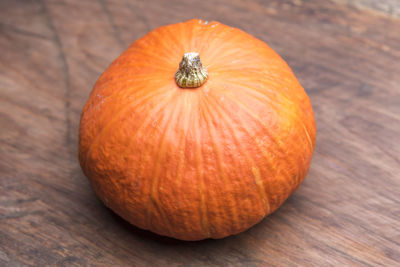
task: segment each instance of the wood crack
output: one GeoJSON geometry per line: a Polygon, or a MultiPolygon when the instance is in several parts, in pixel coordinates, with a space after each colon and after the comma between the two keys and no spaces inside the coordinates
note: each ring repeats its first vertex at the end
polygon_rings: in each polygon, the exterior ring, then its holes
{"type": "Polygon", "coordinates": [[[118,27],[115,22],[114,18],[105,2],[105,0],[98,0],[103,10],[112,29],[113,33],[114,36],[121,48],[125,48],[125,43],[122,37],[121,33],[118,28],[118,27]]]}
{"type": "Polygon", "coordinates": [[[71,141],[71,122],[70,111],[71,101],[70,103],[71,95],[70,72],[68,63],[66,55],[64,51],[62,43],[52,19],[47,7],[46,1],[42,0],[41,3],[42,12],[45,17],[47,25],[51,31],[53,35],[53,41],[56,45],[58,49],[59,55],[61,62],[62,69],[64,73],[64,83],[65,85],[64,102],[66,129],[65,139],[65,143],[68,148],[71,141]]]}

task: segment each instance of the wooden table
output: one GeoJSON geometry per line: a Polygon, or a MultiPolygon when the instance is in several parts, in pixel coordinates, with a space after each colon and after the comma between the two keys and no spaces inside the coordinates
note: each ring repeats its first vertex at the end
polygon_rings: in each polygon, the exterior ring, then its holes
{"type": "Polygon", "coordinates": [[[98,0],[42,1],[2,0],[0,4],[0,187],[0,266],[45,266],[260,266],[331,265],[400,266],[400,18],[364,7],[356,8],[341,1],[294,0],[290,1],[229,0],[213,1],[165,1],[98,0]],[[131,42],[158,26],[187,20],[194,17],[218,21],[240,28],[265,41],[287,60],[310,96],[314,107],[318,129],[317,146],[309,175],[297,192],[275,213],[244,233],[220,240],[207,240],[199,242],[184,242],[158,236],[131,226],[105,207],[95,195],[80,169],[77,158],[78,127],[81,110],[95,81],[113,59],[119,55],[131,42]]]}

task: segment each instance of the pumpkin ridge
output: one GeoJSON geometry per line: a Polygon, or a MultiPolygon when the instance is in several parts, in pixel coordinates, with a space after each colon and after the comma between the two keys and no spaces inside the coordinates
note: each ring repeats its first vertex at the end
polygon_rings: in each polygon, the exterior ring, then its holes
{"type": "MultiPolygon", "coordinates": [[[[221,60],[225,57],[218,56],[218,60],[223,62],[213,62],[212,66],[214,72],[220,73],[220,75],[224,75],[228,78],[234,80],[238,79],[240,77],[246,77],[250,75],[258,76],[263,79],[267,79],[272,82],[276,83],[285,76],[289,76],[293,77],[291,79],[295,78],[293,73],[286,64],[280,68],[268,66],[277,60],[271,59],[268,63],[260,61],[258,62],[253,62],[252,58],[259,56],[258,54],[249,54],[245,56],[236,56],[237,52],[236,53],[232,52],[232,53],[226,56],[225,62],[221,60]],[[237,72],[241,74],[241,76],[232,76],[231,73],[233,72],[237,72]],[[279,74],[273,73],[279,70],[279,74]]],[[[288,77],[284,78],[288,80],[288,77]]]]}
{"type": "MultiPolygon", "coordinates": [[[[246,90],[249,94],[253,94],[256,93],[260,95],[260,98],[254,95],[252,97],[257,100],[261,102],[266,101],[275,109],[280,109],[277,105],[276,101],[271,101],[262,91],[257,89],[258,88],[251,88],[251,89],[245,86],[235,83],[236,84],[240,87],[246,90]]],[[[286,109],[282,109],[284,113],[291,117],[299,123],[302,127],[304,131],[309,145],[310,151],[313,151],[313,143],[307,129],[301,119],[299,118],[298,113],[289,113],[286,109]]],[[[289,102],[295,105],[294,101],[288,98],[283,94],[279,91],[278,94],[289,102]]],[[[305,112],[304,111],[299,105],[298,108],[303,113],[305,112]]]]}
{"type": "Polygon", "coordinates": [[[172,53],[168,53],[163,49],[161,49],[157,50],[157,54],[155,54],[155,51],[143,51],[143,48],[139,44],[129,48],[129,52],[132,53],[126,56],[130,58],[129,62],[133,62],[126,65],[130,66],[132,63],[135,67],[139,67],[146,68],[148,67],[153,68],[161,71],[165,71],[168,72],[173,65],[170,61],[169,59],[172,53]],[[143,65],[138,65],[138,63],[133,64],[133,63],[138,60],[134,58],[136,57],[140,57],[140,58],[144,57],[148,58],[148,61],[143,62],[139,63],[143,65]],[[162,50],[165,53],[161,53],[162,50]],[[155,65],[155,60],[157,61],[155,65]]]}
{"type": "Polygon", "coordinates": [[[177,44],[182,44],[182,42],[177,41],[173,43],[175,45],[169,45],[173,40],[170,36],[175,36],[181,33],[177,31],[172,32],[169,30],[172,25],[166,25],[152,31],[148,34],[146,39],[142,38],[128,48],[129,53],[131,49],[137,50],[142,55],[149,56],[149,60],[146,62],[151,62],[151,59],[155,59],[160,60],[168,65],[172,63],[168,60],[171,55],[175,54],[179,51],[176,47],[177,44]],[[156,50],[151,50],[152,48],[156,48],[156,50]],[[150,44],[149,42],[155,42],[150,44]]]}
{"type": "MultiPolygon", "coordinates": [[[[169,148],[165,145],[165,137],[168,133],[169,130],[174,131],[174,126],[178,128],[179,116],[181,111],[182,103],[181,99],[182,95],[178,93],[178,94],[175,95],[175,101],[177,104],[170,104],[174,106],[173,111],[171,116],[168,120],[168,121],[165,125],[165,130],[163,143],[159,146],[158,151],[163,151],[162,147],[163,145],[165,146],[164,153],[164,159],[167,152],[167,148],[169,148]],[[171,122],[172,120],[172,124],[171,126],[171,122]]],[[[157,196],[158,198],[160,186],[158,186],[157,196]]],[[[173,228],[174,224],[170,222],[170,224],[173,230],[173,228]]],[[[176,233],[176,231],[170,231],[176,233]]]]}
{"type": "MultiPolygon", "coordinates": [[[[233,79],[238,77],[229,75],[232,70],[236,71],[244,68],[246,70],[241,73],[249,75],[255,74],[263,78],[276,78],[278,79],[283,77],[288,78],[295,78],[294,74],[288,65],[286,64],[279,67],[272,65],[277,64],[283,59],[277,58],[280,56],[275,53],[273,55],[277,57],[271,59],[267,62],[260,60],[255,62],[255,61],[261,52],[248,52],[248,54],[237,56],[238,52],[236,49],[235,51],[228,54],[218,55],[218,60],[212,64],[219,66],[213,71],[216,71],[227,74],[227,77],[233,78],[233,79]]],[[[268,49],[263,53],[272,53],[271,48],[267,47],[264,49],[268,49]]]]}
{"type": "Polygon", "coordinates": [[[313,149],[313,143],[310,136],[308,131],[303,122],[299,119],[298,120],[298,121],[301,125],[306,135],[309,145],[310,151],[313,151],[314,147],[313,149]]]}
{"type": "MultiPolygon", "coordinates": [[[[244,89],[249,92],[251,92],[255,91],[262,95],[263,96],[263,100],[261,101],[268,101],[269,103],[276,102],[282,103],[277,96],[279,94],[280,97],[293,104],[297,105],[291,98],[287,97],[285,93],[281,91],[273,90],[267,87],[261,87],[256,83],[252,83],[248,84],[240,82],[241,80],[236,77],[234,78],[230,78],[226,79],[227,82],[231,82],[232,83],[236,86],[238,86],[244,89]],[[274,96],[274,101],[273,101],[267,96],[274,96]]],[[[277,79],[270,79],[264,75],[263,79],[268,79],[270,83],[274,83],[275,87],[279,88],[284,87],[284,83],[280,83],[275,80],[277,79]]]]}
{"type": "MultiPolygon", "coordinates": [[[[283,102],[278,100],[280,99],[278,98],[283,98],[292,104],[295,105],[295,103],[290,99],[285,97],[285,95],[280,92],[276,92],[275,94],[270,94],[273,92],[268,90],[263,91],[263,89],[259,90],[259,89],[252,87],[248,87],[252,85],[248,85],[237,83],[235,81],[235,86],[236,86],[244,90],[245,90],[247,95],[251,94],[253,98],[254,99],[255,99],[261,103],[263,103],[267,102],[271,107],[275,108],[279,108],[278,104],[286,104],[283,102]],[[271,100],[268,96],[272,96],[270,95],[274,95],[276,100],[272,101],[271,100]],[[275,96],[279,94],[280,97],[275,96]],[[255,96],[258,95],[260,96],[255,96]]],[[[288,111],[283,111],[286,112],[288,111]]]]}
{"type": "Polygon", "coordinates": [[[187,35],[189,40],[188,45],[190,49],[186,51],[191,51],[194,49],[192,48],[197,48],[196,45],[195,39],[197,39],[196,33],[194,33],[198,31],[199,24],[198,21],[194,20],[192,20],[195,26],[191,26],[190,24],[185,24],[186,28],[187,35]]]}
{"type": "MultiPolygon", "coordinates": [[[[221,41],[219,41],[224,39],[220,38],[221,37],[228,36],[232,34],[233,30],[231,29],[227,29],[225,28],[222,32],[221,30],[222,24],[218,24],[219,28],[215,27],[213,32],[214,34],[218,33],[219,38],[218,39],[214,38],[207,39],[206,41],[208,44],[208,48],[209,49],[205,49],[206,54],[207,56],[202,58],[213,59],[220,56],[227,52],[226,46],[226,42],[221,41]],[[209,47],[213,47],[213,49],[210,49],[209,47]],[[214,44],[210,42],[215,42],[215,44],[214,44]]],[[[214,66],[214,62],[212,60],[210,64],[209,60],[206,66],[207,68],[211,68],[214,66]]],[[[203,50],[203,54],[204,56],[204,52],[203,50]]]]}
{"type": "MultiPolygon", "coordinates": [[[[89,113],[90,116],[93,111],[97,109],[100,104],[98,100],[94,100],[90,101],[90,98],[95,96],[93,95],[99,95],[101,94],[103,98],[103,106],[104,108],[104,103],[108,104],[108,102],[110,102],[115,99],[113,98],[122,97],[119,95],[123,93],[127,90],[131,89],[130,87],[126,87],[126,88],[120,90],[116,90],[110,94],[108,95],[104,95],[102,91],[99,87],[103,87],[103,82],[97,82],[95,85],[87,103],[85,104],[84,109],[85,113],[89,113]]],[[[137,91],[138,92],[146,91],[146,87],[144,84],[142,88],[141,86],[137,91]]],[[[119,105],[115,102],[114,104],[110,106],[113,108],[119,105]]],[[[104,116],[97,116],[97,118],[105,116],[104,114],[99,114],[104,116]]]]}
{"type": "MultiPolygon", "coordinates": [[[[178,120],[180,121],[184,121],[182,128],[182,132],[184,132],[180,135],[179,142],[179,146],[177,147],[181,147],[181,151],[180,155],[179,162],[177,169],[177,186],[181,186],[182,180],[183,169],[182,168],[184,164],[185,160],[185,153],[186,149],[187,141],[186,137],[188,132],[190,121],[190,120],[184,117],[185,118],[178,120]]],[[[183,100],[184,106],[188,106],[187,105],[186,99],[183,100]]],[[[187,94],[182,97],[187,98],[187,94]]],[[[192,112],[192,109],[190,109],[190,112],[192,112]]]]}
{"type": "MultiPolygon", "coordinates": [[[[219,149],[217,148],[215,140],[215,135],[212,133],[214,128],[210,122],[210,117],[212,122],[213,121],[217,121],[213,113],[208,105],[203,105],[202,108],[203,112],[207,112],[204,116],[207,126],[206,128],[208,132],[212,144],[214,155],[215,153],[218,172],[219,176],[224,184],[228,186],[230,182],[223,168],[222,167],[222,160],[221,160],[223,157],[219,149]]],[[[230,228],[234,227],[235,222],[239,221],[238,220],[238,214],[232,210],[227,210],[223,211],[228,215],[231,215],[232,218],[230,228]]]]}
{"type": "Polygon", "coordinates": [[[176,23],[177,28],[175,32],[171,32],[176,36],[177,36],[180,41],[182,45],[182,51],[190,51],[190,47],[188,47],[187,41],[187,37],[185,33],[186,29],[186,27],[185,23],[178,23],[177,25],[176,23]]]}
{"type": "MultiPolygon", "coordinates": [[[[205,207],[199,206],[199,210],[200,218],[202,218],[202,226],[203,233],[206,237],[205,238],[213,237],[212,236],[211,231],[209,223],[209,218],[208,214],[207,205],[205,207]],[[204,226],[203,222],[206,222],[204,226]]],[[[193,118],[193,107],[190,107],[189,111],[185,117],[185,123],[184,127],[186,135],[189,131],[189,125],[193,123],[194,119],[193,118]]],[[[203,189],[202,189],[202,192],[201,201],[205,202],[200,204],[205,206],[206,202],[206,199],[205,201],[206,196],[203,189]]],[[[184,138],[184,144],[181,150],[185,153],[187,145],[188,141],[189,142],[187,138],[184,138]]],[[[182,182],[182,175],[178,175],[178,184],[180,185],[182,182]]],[[[200,119],[200,112],[198,116],[196,119],[200,119]]],[[[182,162],[180,164],[185,161],[183,156],[182,162]]],[[[185,94],[184,96],[185,98],[189,95],[185,94]]],[[[199,152],[201,156],[201,151],[199,151],[199,152]]],[[[194,127],[193,125],[190,126],[194,127]]],[[[184,103],[187,104],[187,102],[184,103]]],[[[197,129],[199,128],[194,128],[197,129]]]]}
{"type": "MultiPolygon", "coordinates": [[[[204,29],[201,24],[201,20],[199,20],[196,24],[196,26],[192,28],[192,35],[196,38],[192,38],[191,43],[192,43],[191,46],[192,50],[190,51],[194,51],[200,54],[201,48],[204,44],[204,29]]],[[[209,32],[208,30],[207,32],[209,32]]]]}
{"type": "MultiPolygon", "coordinates": [[[[245,132],[246,132],[249,137],[251,136],[247,129],[239,123],[228,113],[223,105],[219,105],[214,99],[210,98],[214,101],[215,110],[219,109],[221,111],[216,111],[221,115],[222,121],[224,121],[226,126],[229,130],[233,139],[241,154],[243,154],[248,162],[250,162],[250,166],[255,166],[254,162],[247,152],[242,146],[238,139],[232,126],[232,125],[236,125],[240,128],[245,132]],[[228,117],[230,121],[228,124],[228,117]]],[[[254,181],[258,189],[257,192],[262,202],[263,209],[264,213],[263,218],[268,214],[270,209],[269,206],[269,201],[267,198],[263,181],[259,179],[259,177],[254,174],[254,181]]],[[[253,167],[252,170],[253,172],[253,167]]]]}
{"type": "MultiPolygon", "coordinates": [[[[167,37],[168,39],[173,45],[170,46],[173,47],[177,50],[173,52],[177,53],[175,54],[179,54],[179,51],[184,51],[184,49],[183,42],[178,39],[180,38],[177,38],[178,32],[180,33],[179,31],[175,29],[172,32],[170,25],[167,25],[164,29],[166,32],[167,33],[163,35],[163,38],[167,37]]],[[[173,54],[171,51],[171,55],[173,54]]],[[[168,43],[167,41],[166,43],[168,43]]]]}
{"type": "MultiPolygon", "coordinates": [[[[261,146],[260,145],[255,138],[253,138],[254,142],[261,153],[262,155],[265,159],[269,166],[267,167],[271,170],[275,170],[276,169],[270,160],[270,158],[267,151],[261,146]]],[[[271,211],[271,205],[268,197],[267,196],[268,206],[268,210],[267,214],[269,214],[271,211]]],[[[264,183],[263,182],[265,192],[267,192],[267,188],[266,188],[268,185],[268,192],[270,192],[269,185],[264,183]]],[[[250,136],[251,136],[249,131],[244,127],[242,127],[243,130],[250,136]]],[[[241,123],[245,123],[245,121],[239,117],[238,117],[241,121],[241,123]]],[[[235,102],[229,97],[226,98],[229,99],[233,102],[235,102]]],[[[239,122],[238,125],[241,125],[239,122]]]]}
{"type": "MultiPolygon", "coordinates": [[[[141,131],[144,131],[148,129],[144,127],[148,127],[152,124],[148,123],[153,119],[155,119],[151,116],[149,116],[144,120],[142,121],[141,125],[138,126],[135,132],[133,132],[130,139],[121,155],[124,157],[126,156],[128,152],[132,150],[132,144],[134,140],[141,131]]],[[[166,97],[165,96],[164,101],[158,103],[157,106],[153,107],[152,113],[155,114],[159,113],[160,111],[169,105],[169,102],[173,95],[174,94],[170,93],[170,98],[166,97]]]]}
{"type": "MultiPolygon", "coordinates": [[[[281,145],[279,143],[273,136],[269,131],[267,127],[261,118],[256,114],[254,114],[248,106],[240,100],[233,96],[231,96],[230,99],[237,104],[242,107],[243,112],[244,111],[261,125],[272,142],[273,143],[278,147],[281,154],[285,154],[285,152],[281,145]]],[[[292,161],[288,162],[288,157],[282,157],[288,166],[292,166],[292,161]]],[[[287,179],[283,179],[284,182],[289,189],[292,186],[288,183],[287,179]]],[[[289,173],[285,172],[287,178],[288,176],[289,178],[289,173]]]]}
{"type": "MultiPolygon", "coordinates": [[[[140,133],[146,129],[145,127],[152,124],[148,123],[151,121],[152,117],[153,116],[148,116],[145,120],[144,119],[133,134],[132,138],[130,138],[129,146],[126,146],[126,147],[123,152],[124,157],[126,155],[126,151],[130,151],[132,147],[132,140],[140,133]]],[[[170,97],[165,97],[163,102],[158,103],[156,107],[158,108],[156,109],[154,109],[153,113],[158,114],[160,110],[166,107],[169,103],[170,98],[172,98],[173,94],[170,92],[169,91],[170,97]]],[[[137,177],[141,177],[141,175],[143,171],[143,168],[137,175],[137,177]]]]}
{"type": "MultiPolygon", "coordinates": [[[[127,87],[120,90],[117,90],[113,92],[109,95],[108,96],[104,96],[103,103],[103,107],[104,109],[104,105],[107,109],[113,109],[119,105],[117,104],[121,104],[120,101],[114,101],[115,98],[121,98],[125,92],[126,91],[130,89],[131,89],[131,87],[127,87]],[[111,102],[112,104],[112,101],[117,102],[112,105],[108,103],[111,102]],[[111,106],[106,106],[109,105],[111,106]]],[[[88,108],[85,112],[89,112],[89,116],[100,104],[98,100],[97,102],[93,103],[88,103],[88,108]]],[[[105,116],[106,118],[108,113],[101,113],[95,117],[98,122],[97,124],[102,124],[101,122],[105,116]]],[[[144,85],[143,88],[141,87],[137,89],[133,94],[137,94],[141,92],[145,92],[147,91],[144,85]]],[[[101,92],[98,92],[97,95],[101,95],[101,92]]],[[[150,93],[145,96],[150,96],[151,92],[150,93]]],[[[153,94],[156,94],[156,91],[154,91],[153,94]]],[[[97,138],[95,137],[93,141],[92,142],[97,138]]],[[[97,133],[100,134],[101,132],[97,133]]],[[[119,113],[116,114],[119,115],[119,113]]]]}
{"type": "MultiPolygon", "coordinates": [[[[226,58],[231,60],[236,55],[238,55],[236,49],[232,49],[232,48],[229,43],[233,43],[237,41],[235,40],[239,40],[243,38],[242,37],[235,34],[239,29],[235,28],[230,28],[228,32],[226,28],[223,31],[219,36],[223,37],[218,39],[222,41],[218,43],[218,45],[219,49],[214,50],[212,56],[212,57],[216,57],[218,60],[214,63],[219,65],[219,64],[222,60],[226,58]],[[229,38],[229,42],[225,42],[226,39],[223,38],[229,38]],[[228,47],[229,49],[226,48],[228,47]],[[236,51],[231,51],[234,50],[236,51]]],[[[253,38],[255,37],[250,37],[253,38]]]]}
{"type": "MultiPolygon", "coordinates": [[[[87,159],[94,145],[98,143],[102,136],[104,136],[107,131],[119,117],[123,115],[130,110],[134,108],[137,109],[140,105],[141,104],[146,104],[146,101],[148,101],[150,97],[150,99],[155,96],[161,96],[165,94],[170,93],[170,91],[166,90],[165,92],[161,94],[156,94],[168,87],[168,85],[158,90],[152,91],[150,92],[140,99],[141,101],[136,106],[132,106],[127,104],[125,108],[123,108],[113,116],[113,117],[107,124],[103,126],[86,149],[86,153],[83,166],[86,170],[86,165],[87,159]]],[[[138,99],[135,99],[131,101],[133,102],[138,99]]]]}
{"type": "MultiPolygon", "coordinates": [[[[177,129],[181,129],[180,134],[178,138],[178,143],[177,147],[181,148],[179,152],[181,152],[179,154],[178,161],[176,169],[176,188],[181,188],[183,174],[184,174],[185,161],[186,141],[186,137],[189,127],[189,120],[185,118],[185,114],[180,113],[177,119],[178,123],[176,125],[177,129]],[[182,122],[182,126],[178,125],[182,122]]],[[[175,194],[176,200],[178,202],[180,202],[181,197],[179,194],[175,194]]],[[[187,101],[183,100],[183,106],[186,106],[186,102],[187,101]]],[[[175,220],[176,214],[173,214],[173,221],[175,220]]],[[[186,94],[181,97],[186,98],[187,96],[186,94]]],[[[188,110],[186,109],[184,108],[184,110],[188,110]]]]}
{"type": "MultiPolygon", "coordinates": [[[[195,140],[196,166],[198,176],[200,196],[200,215],[202,226],[203,232],[206,238],[212,237],[211,236],[209,224],[208,212],[206,202],[206,198],[204,182],[203,160],[202,159],[201,141],[199,131],[195,131],[195,140]]],[[[199,120],[202,119],[198,117],[194,119],[194,123],[193,127],[196,129],[200,129],[200,125],[199,120]]]]}
{"type": "MultiPolygon", "coordinates": [[[[223,51],[222,53],[214,55],[218,57],[218,61],[210,64],[210,67],[214,68],[215,73],[216,72],[222,73],[224,72],[228,73],[232,71],[233,70],[238,71],[236,70],[246,69],[245,73],[247,70],[246,64],[259,71],[261,68],[255,66],[251,63],[241,62],[241,61],[244,57],[242,54],[239,58],[237,55],[239,51],[235,50],[233,51],[223,51]],[[236,59],[238,64],[234,64],[236,59]],[[222,62],[227,62],[225,63],[220,63],[222,62]]],[[[258,56],[256,55],[248,54],[249,59],[252,56],[258,56]]]]}
{"type": "MultiPolygon", "coordinates": [[[[123,93],[128,90],[132,90],[132,86],[127,86],[123,88],[118,90],[114,90],[111,94],[103,96],[108,100],[109,99],[115,98],[119,94],[123,93]]],[[[106,81],[100,81],[95,84],[93,91],[91,94],[91,96],[102,93],[103,94],[106,89],[98,88],[101,87],[105,87],[104,83],[106,83],[106,81]]],[[[141,86],[136,88],[134,93],[139,93],[144,91],[148,91],[147,89],[147,85],[145,84],[141,86]]],[[[133,77],[130,78],[132,81],[134,77],[136,82],[139,77],[139,82],[141,77],[142,76],[146,76],[145,74],[141,74],[135,73],[133,77]]],[[[157,81],[160,82],[164,80],[166,79],[164,78],[160,78],[160,80],[155,79],[157,78],[152,78],[153,81],[157,81]]],[[[87,105],[93,105],[93,103],[88,101],[87,105]]],[[[103,76],[98,79],[110,79],[108,78],[104,78],[103,76]]],[[[125,67],[125,69],[132,69],[129,67],[125,67]]],[[[121,76],[119,76],[123,78],[128,75],[121,76]]],[[[156,91],[151,91],[154,92],[159,90],[154,90],[156,91]]],[[[148,78],[144,80],[148,80],[148,78]]],[[[107,83],[111,83],[111,80],[110,82],[107,83]]],[[[158,88],[161,89],[163,88],[158,88]]]]}
{"type": "MultiPolygon", "coordinates": [[[[224,111],[223,106],[215,102],[214,104],[216,108],[215,109],[215,110],[219,109],[222,111],[219,111],[220,115],[221,115],[222,121],[224,121],[226,126],[229,130],[233,139],[241,154],[245,155],[246,160],[251,163],[252,166],[254,166],[253,163],[254,163],[249,156],[249,155],[246,151],[241,145],[237,137],[234,133],[233,127],[230,125],[236,125],[241,126],[232,120],[234,119],[230,119],[230,123],[228,123],[227,117],[231,118],[230,117],[229,114],[224,111]]],[[[260,185],[256,180],[256,177],[254,177],[255,184],[257,188],[257,194],[260,198],[262,203],[264,215],[263,216],[264,218],[267,212],[267,205],[269,206],[267,199],[266,201],[266,197],[265,190],[263,184],[260,185]]],[[[242,128],[243,130],[243,127],[239,127],[242,128]]]]}
{"type": "MultiPolygon", "coordinates": [[[[246,37],[251,40],[247,42],[253,45],[256,38],[237,28],[228,27],[222,24],[218,25],[226,28],[218,35],[219,37],[216,44],[212,45],[217,47],[217,49],[213,49],[208,57],[214,59],[210,65],[207,65],[207,67],[221,66],[221,61],[222,62],[229,62],[233,60],[231,59],[237,58],[241,59],[243,57],[242,53],[247,52],[246,49],[235,48],[234,50],[230,44],[235,43],[242,43],[245,36],[239,36],[236,32],[247,35],[246,37]],[[229,42],[222,41],[220,43],[219,40],[226,40],[227,37],[229,40],[229,42]]],[[[254,59],[259,55],[255,54],[251,54],[249,53],[246,55],[254,59]]],[[[263,47],[273,51],[269,46],[264,43],[262,44],[265,46],[263,47]]],[[[229,66],[229,64],[222,64],[225,67],[229,66]]],[[[246,63],[242,61],[241,64],[246,63]]]]}
{"type": "MultiPolygon", "coordinates": [[[[160,215],[166,219],[167,222],[169,219],[164,213],[163,209],[159,205],[158,193],[156,193],[159,183],[160,176],[159,173],[161,166],[162,159],[165,158],[167,146],[165,141],[168,130],[168,124],[176,114],[178,110],[176,107],[172,112],[169,112],[168,116],[163,122],[163,127],[159,127],[162,128],[162,133],[160,137],[159,142],[155,151],[156,154],[151,177],[152,179],[150,189],[150,194],[147,206],[146,219],[146,224],[148,229],[151,229],[151,218],[153,213],[152,208],[153,206],[158,210],[160,215]]],[[[170,222],[165,224],[170,236],[173,232],[171,228],[172,226],[170,222]]],[[[174,94],[174,97],[170,98],[166,107],[171,106],[171,101],[176,100],[178,94],[174,94]]],[[[164,107],[164,111],[169,109],[164,107]]],[[[162,117],[162,115],[159,116],[162,117]]]]}
{"type": "Polygon", "coordinates": [[[209,44],[208,40],[212,39],[210,37],[210,35],[216,32],[215,27],[219,25],[219,23],[214,21],[211,21],[207,27],[201,27],[199,31],[201,34],[198,35],[202,37],[200,38],[206,41],[202,41],[202,45],[199,47],[198,51],[200,55],[203,55],[203,52],[208,49],[209,44]],[[209,28],[210,26],[211,28],[211,29],[209,28]],[[214,25],[216,26],[213,26],[214,25]]]}

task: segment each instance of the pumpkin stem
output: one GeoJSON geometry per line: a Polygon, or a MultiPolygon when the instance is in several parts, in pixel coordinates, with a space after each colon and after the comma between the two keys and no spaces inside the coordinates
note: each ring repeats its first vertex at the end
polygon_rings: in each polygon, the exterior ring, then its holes
{"type": "Polygon", "coordinates": [[[180,63],[179,68],[175,75],[175,79],[178,86],[184,88],[191,88],[200,87],[206,80],[208,76],[207,68],[204,68],[200,60],[199,54],[195,52],[190,52],[184,54],[180,63]]]}

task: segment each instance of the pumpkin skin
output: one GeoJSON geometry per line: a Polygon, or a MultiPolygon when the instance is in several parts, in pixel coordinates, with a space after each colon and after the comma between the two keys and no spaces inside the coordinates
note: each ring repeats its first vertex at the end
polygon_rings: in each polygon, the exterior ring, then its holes
{"type": "Polygon", "coordinates": [[[285,61],[265,43],[240,30],[215,22],[206,23],[200,20],[191,20],[186,22],[160,27],[136,41],[108,67],[96,83],[82,112],[79,135],[79,161],[95,192],[107,206],[135,226],[163,235],[183,240],[199,240],[207,238],[221,238],[244,231],[259,222],[267,215],[275,211],[299,186],[307,174],[315,145],[316,129],[312,106],[304,90],[285,61]],[[198,88],[180,88],[175,81],[174,76],[184,53],[198,51],[203,65],[208,71],[208,80],[198,88]]]}

